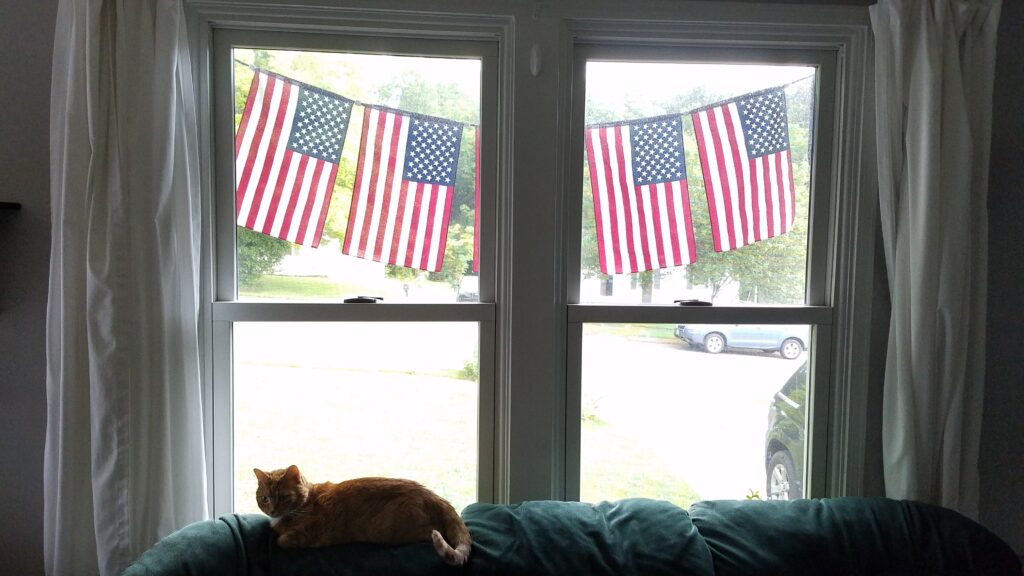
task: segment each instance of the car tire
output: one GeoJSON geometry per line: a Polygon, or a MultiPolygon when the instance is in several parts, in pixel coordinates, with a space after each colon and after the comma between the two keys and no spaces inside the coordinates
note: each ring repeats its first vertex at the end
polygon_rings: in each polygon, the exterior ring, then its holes
{"type": "Polygon", "coordinates": [[[705,336],[703,343],[703,347],[708,353],[717,354],[725,350],[726,346],[726,342],[724,336],[718,333],[713,333],[705,336]]]}
{"type": "Polygon", "coordinates": [[[793,460],[788,450],[783,449],[773,453],[768,463],[766,488],[767,500],[792,500],[802,498],[802,493],[793,460]]]}
{"type": "Polygon", "coordinates": [[[781,356],[786,359],[792,360],[798,358],[803,351],[803,345],[797,338],[787,338],[782,344],[779,350],[781,356]]]}

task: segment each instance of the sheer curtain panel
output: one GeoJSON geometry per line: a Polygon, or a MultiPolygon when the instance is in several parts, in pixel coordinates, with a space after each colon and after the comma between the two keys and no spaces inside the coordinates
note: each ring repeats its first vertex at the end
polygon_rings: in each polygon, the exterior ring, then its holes
{"type": "Polygon", "coordinates": [[[49,575],[117,574],[158,538],[190,522],[207,517],[198,341],[199,221],[197,126],[183,9],[180,0],[61,0],[58,10],[52,76],[51,117],[51,172],[52,236],[47,333],[48,418],[45,454],[45,567],[49,575]]]}
{"type": "Polygon", "coordinates": [[[883,400],[883,456],[886,493],[892,497],[916,499],[950,507],[977,518],[978,498],[978,463],[984,380],[987,265],[987,200],[996,32],[1001,3],[990,0],[884,0],[870,8],[876,46],[876,95],[880,212],[892,307],[883,400]]]}

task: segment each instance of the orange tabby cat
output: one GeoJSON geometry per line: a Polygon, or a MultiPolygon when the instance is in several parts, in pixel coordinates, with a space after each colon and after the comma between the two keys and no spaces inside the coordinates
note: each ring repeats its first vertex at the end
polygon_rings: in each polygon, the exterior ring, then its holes
{"type": "Polygon", "coordinates": [[[360,478],[337,483],[328,482],[312,483],[306,480],[294,464],[285,469],[266,472],[254,469],[259,484],[256,495],[259,508],[272,518],[271,525],[278,535],[277,544],[284,548],[316,547],[355,542],[398,544],[430,540],[443,560],[450,565],[461,566],[467,561],[472,543],[467,527],[449,502],[418,483],[410,480],[387,478],[360,478]]]}

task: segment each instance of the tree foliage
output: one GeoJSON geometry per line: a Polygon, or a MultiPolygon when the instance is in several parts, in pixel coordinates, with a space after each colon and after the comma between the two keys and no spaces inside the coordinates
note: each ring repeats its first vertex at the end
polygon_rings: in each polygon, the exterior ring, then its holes
{"type": "Polygon", "coordinates": [[[243,287],[250,285],[264,275],[271,273],[286,255],[291,252],[292,246],[289,242],[242,227],[236,226],[236,242],[238,257],[238,284],[243,287]]]}

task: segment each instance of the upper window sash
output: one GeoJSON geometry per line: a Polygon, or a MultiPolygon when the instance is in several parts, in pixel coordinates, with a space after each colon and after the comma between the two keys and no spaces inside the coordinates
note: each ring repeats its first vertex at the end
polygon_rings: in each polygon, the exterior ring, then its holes
{"type": "MultiPolygon", "coordinates": [[[[496,173],[498,74],[496,43],[478,40],[437,40],[316,34],[217,29],[214,33],[211,70],[212,86],[212,121],[214,146],[213,245],[214,266],[213,283],[214,306],[219,309],[238,300],[235,257],[234,114],[235,110],[232,51],[237,47],[283,50],[317,51],[414,56],[426,56],[480,59],[481,66],[480,121],[479,125],[481,174],[480,213],[480,303],[494,302],[496,227],[495,197],[496,173]]],[[[349,126],[349,132],[358,131],[359,126],[349,126]]],[[[390,303],[385,303],[376,310],[390,307],[390,303]]],[[[405,304],[410,307],[430,304],[405,304]]]]}

